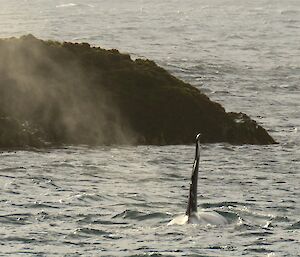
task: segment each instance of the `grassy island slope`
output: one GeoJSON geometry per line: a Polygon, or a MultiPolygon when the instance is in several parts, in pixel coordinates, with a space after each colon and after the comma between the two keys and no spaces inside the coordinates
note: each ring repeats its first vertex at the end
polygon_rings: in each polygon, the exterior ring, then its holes
{"type": "Polygon", "coordinates": [[[228,142],[234,144],[271,144],[275,142],[269,134],[260,126],[243,113],[226,113],[221,105],[212,101],[194,87],[176,78],[152,61],[139,59],[133,61],[129,55],[120,53],[116,50],[107,50],[97,47],[92,47],[86,43],[78,43],[43,41],[30,35],[19,38],[0,39],[0,147],[44,146],[46,141],[50,145],[73,144],[87,144],[91,145],[110,144],[185,144],[193,142],[195,135],[201,131],[203,142],[228,142]]]}

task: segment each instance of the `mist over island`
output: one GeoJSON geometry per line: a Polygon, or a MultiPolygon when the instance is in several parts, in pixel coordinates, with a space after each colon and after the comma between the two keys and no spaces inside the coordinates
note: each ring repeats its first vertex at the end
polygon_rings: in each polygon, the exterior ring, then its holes
{"type": "Polygon", "coordinates": [[[107,50],[97,47],[93,47],[86,43],[79,43],[48,41],[39,40],[30,34],[19,38],[0,39],[0,148],[55,146],[67,144],[107,145],[114,144],[152,144],[156,145],[177,144],[188,144],[193,142],[196,134],[202,133],[202,142],[227,142],[233,144],[274,144],[274,140],[267,131],[243,113],[227,113],[221,105],[212,101],[205,95],[193,86],[178,79],[152,61],[143,59],[132,60],[129,55],[119,53],[117,49],[107,50]]]}

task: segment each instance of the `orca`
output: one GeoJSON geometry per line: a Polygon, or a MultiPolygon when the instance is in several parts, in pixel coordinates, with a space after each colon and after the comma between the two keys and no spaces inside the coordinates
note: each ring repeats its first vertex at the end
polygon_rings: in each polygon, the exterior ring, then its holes
{"type": "Polygon", "coordinates": [[[172,225],[177,224],[175,225],[192,224],[219,225],[226,225],[228,222],[223,216],[218,213],[214,211],[202,210],[199,213],[197,210],[197,200],[198,178],[200,158],[200,140],[201,134],[197,134],[196,139],[195,159],[194,160],[191,178],[189,192],[187,208],[185,214],[177,217],[170,221],[167,225],[172,225]]]}

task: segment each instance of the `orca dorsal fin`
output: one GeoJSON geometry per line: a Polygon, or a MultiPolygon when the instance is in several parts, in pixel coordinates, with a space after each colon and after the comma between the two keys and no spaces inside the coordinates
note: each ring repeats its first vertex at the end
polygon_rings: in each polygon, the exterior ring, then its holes
{"type": "Polygon", "coordinates": [[[197,196],[198,176],[199,169],[200,153],[200,135],[199,133],[196,137],[196,143],[195,141],[196,147],[195,152],[195,156],[191,178],[189,192],[188,204],[187,206],[186,215],[191,216],[191,214],[197,212],[197,196]]]}

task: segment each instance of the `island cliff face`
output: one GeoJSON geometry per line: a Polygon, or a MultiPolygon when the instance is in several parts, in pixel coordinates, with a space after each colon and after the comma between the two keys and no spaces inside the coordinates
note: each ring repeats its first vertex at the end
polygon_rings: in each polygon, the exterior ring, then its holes
{"type": "Polygon", "coordinates": [[[120,53],[116,50],[105,50],[98,47],[92,47],[86,43],[76,43],[44,41],[30,35],[19,38],[0,39],[0,147],[4,148],[33,146],[42,147],[47,145],[80,144],[96,145],[109,144],[188,144],[193,142],[196,134],[202,133],[202,142],[228,142],[234,144],[271,144],[275,143],[272,137],[260,126],[243,113],[226,113],[221,105],[212,101],[194,87],[176,78],[150,60],[137,59],[133,61],[129,55],[120,53]]]}

